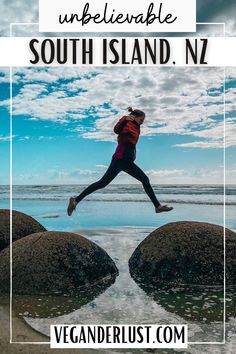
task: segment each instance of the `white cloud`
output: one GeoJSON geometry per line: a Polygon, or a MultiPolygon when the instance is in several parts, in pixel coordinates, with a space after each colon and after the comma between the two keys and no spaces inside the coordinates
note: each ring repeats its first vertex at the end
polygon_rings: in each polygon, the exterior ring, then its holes
{"type": "Polygon", "coordinates": [[[194,142],[178,144],[174,145],[177,147],[185,148],[195,148],[208,149],[217,148],[215,149],[222,148],[222,143],[220,143],[212,141],[197,141],[195,142],[194,142]]]}
{"type": "Polygon", "coordinates": [[[153,170],[147,170],[146,173],[149,177],[168,177],[179,176],[183,176],[187,173],[186,172],[185,170],[179,170],[175,169],[171,170],[157,170],[151,169],[153,170]]]}
{"type": "Polygon", "coordinates": [[[1,0],[1,14],[0,35],[4,36],[2,35],[8,36],[9,34],[10,27],[10,23],[23,22],[38,22],[38,1],[26,0],[22,1],[18,0],[19,1],[7,0],[1,0]]]}
{"type": "Polygon", "coordinates": [[[7,135],[9,136],[0,136],[0,142],[9,142],[12,136],[12,139],[16,137],[18,135],[11,135],[13,136],[7,135]]]}
{"type": "Polygon", "coordinates": [[[98,168],[101,169],[106,169],[108,166],[107,165],[99,164],[95,166],[98,168]]]}
{"type": "MultiPolygon", "coordinates": [[[[221,184],[223,183],[223,167],[221,166],[216,168],[202,169],[153,169],[144,171],[148,176],[152,184],[190,183],[191,184],[195,183],[200,184],[210,183],[221,184]]],[[[77,184],[84,184],[88,185],[100,179],[104,173],[103,169],[108,168],[105,166],[101,168],[99,164],[99,167],[96,166],[97,169],[90,169],[92,170],[84,169],[58,170],[54,169],[49,171],[44,177],[50,180],[53,178],[54,183],[64,184],[68,183],[77,184]]],[[[140,184],[137,180],[122,171],[118,176],[112,183],[117,184],[140,184]]],[[[229,177],[230,171],[227,171],[229,177]]],[[[229,178],[230,180],[232,173],[229,178]]]]}
{"type": "Polygon", "coordinates": [[[81,169],[63,170],[61,171],[57,169],[53,169],[49,171],[48,172],[48,173],[51,179],[52,177],[54,181],[58,182],[59,180],[62,181],[74,183],[82,183],[80,182],[84,180],[84,178],[87,180],[91,180],[91,176],[94,180],[94,177],[99,176],[101,175],[101,171],[89,169],[81,169]]]}
{"type": "Polygon", "coordinates": [[[10,69],[8,68],[1,68],[0,75],[0,83],[9,83],[10,73],[10,69]]]}
{"type": "Polygon", "coordinates": [[[21,182],[25,183],[30,182],[28,183],[32,183],[32,180],[36,180],[41,177],[37,174],[25,173],[27,174],[20,174],[16,176],[13,177],[13,180],[16,181],[18,182],[16,183],[21,183],[21,182]]]}
{"type": "MultiPolygon", "coordinates": [[[[69,121],[78,121],[77,127],[73,129],[86,139],[114,141],[113,127],[118,117],[126,113],[125,108],[130,105],[142,109],[148,114],[142,130],[142,136],[151,136],[159,134],[173,134],[188,135],[206,140],[200,143],[194,141],[183,146],[188,147],[215,148],[222,145],[223,129],[223,69],[219,68],[133,68],[119,67],[113,68],[41,68],[34,69],[30,68],[19,69],[14,72],[14,81],[23,85],[19,92],[13,99],[13,111],[15,115],[28,115],[30,119],[50,120],[65,123],[69,121]],[[89,116],[95,122],[88,127],[83,122],[89,116]]],[[[227,146],[235,145],[235,120],[231,113],[235,111],[235,89],[232,87],[227,90],[226,99],[226,112],[231,114],[227,126],[227,146]]],[[[228,69],[227,74],[229,85],[231,80],[236,78],[236,70],[228,69]]],[[[7,100],[0,104],[8,107],[7,100]]]]}

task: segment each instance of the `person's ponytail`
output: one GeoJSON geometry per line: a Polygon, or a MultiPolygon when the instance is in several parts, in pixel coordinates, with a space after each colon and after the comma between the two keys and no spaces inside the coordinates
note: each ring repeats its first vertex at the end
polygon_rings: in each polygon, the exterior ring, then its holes
{"type": "Polygon", "coordinates": [[[132,107],[130,106],[127,108],[128,112],[132,113],[133,111],[132,107]]]}
{"type": "Polygon", "coordinates": [[[127,108],[128,112],[131,112],[129,113],[137,117],[141,116],[145,117],[145,112],[142,111],[138,109],[134,109],[133,111],[133,109],[131,106],[127,108]]]}

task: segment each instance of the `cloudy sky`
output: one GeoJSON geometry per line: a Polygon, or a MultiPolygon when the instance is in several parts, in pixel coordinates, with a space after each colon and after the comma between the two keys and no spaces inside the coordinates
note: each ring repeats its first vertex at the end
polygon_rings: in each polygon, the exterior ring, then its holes
{"type": "MultiPolygon", "coordinates": [[[[222,183],[223,179],[224,81],[224,68],[91,68],[34,68],[14,69],[13,82],[13,171],[13,182],[17,184],[88,183],[100,177],[109,163],[116,144],[116,138],[113,133],[113,125],[125,113],[125,109],[130,105],[144,110],[147,116],[137,151],[137,163],[146,171],[153,183],[222,183]]],[[[227,183],[234,183],[236,175],[236,89],[236,69],[228,68],[226,72],[226,107],[227,183]]],[[[1,68],[0,73],[0,156],[4,168],[0,168],[0,184],[8,183],[9,135],[9,70],[1,68]]],[[[198,1],[198,21],[225,21],[228,35],[236,35],[236,1],[198,1]]],[[[0,22],[0,33],[3,37],[9,34],[8,30],[10,22],[37,22],[37,1],[0,1],[3,17],[0,22]]],[[[133,182],[129,177],[122,175],[115,182],[120,183],[133,182]]]]}

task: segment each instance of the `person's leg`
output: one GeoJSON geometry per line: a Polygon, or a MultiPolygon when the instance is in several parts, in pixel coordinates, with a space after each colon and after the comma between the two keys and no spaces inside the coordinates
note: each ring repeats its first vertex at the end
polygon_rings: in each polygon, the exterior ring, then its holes
{"type": "Polygon", "coordinates": [[[105,173],[101,179],[87,187],[83,192],[81,192],[79,196],[70,198],[67,210],[67,214],[70,216],[76,208],[77,204],[83,199],[90,194],[108,185],[118,174],[122,169],[121,168],[119,162],[119,160],[114,160],[113,158],[110,165],[105,173]]]}
{"type": "Polygon", "coordinates": [[[143,184],[143,188],[155,207],[156,207],[160,206],[160,202],[157,199],[154,192],[149,180],[148,176],[134,163],[132,162],[124,162],[123,165],[123,171],[124,171],[139,181],[143,184]]]}
{"type": "Polygon", "coordinates": [[[98,181],[88,186],[80,195],[75,198],[76,202],[77,203],[78,203],[87,196],[92,193],[107,186],[118,174],[121,170],[119,163],[117,160],[112,160],[110,165],[105,173],[102,178],[98,181]]]}
{"type": "Polygon", "coordinates": [[[173,208],[166,205],[161,205],[159,201],[157,199],[154,192],[149,180],[148,176],[133,162],[128,162],[124,161],[123,164],[123,171],[124,171],[141,182],[146,193],[149,197],[153,204],[157,213],[166,212],[171,211],[173,208]]]}

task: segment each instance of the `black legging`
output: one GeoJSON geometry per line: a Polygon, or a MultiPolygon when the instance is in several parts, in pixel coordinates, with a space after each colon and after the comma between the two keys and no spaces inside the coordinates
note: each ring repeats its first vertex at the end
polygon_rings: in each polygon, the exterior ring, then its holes
{"type": "Polygon", "coordinates": [[[132,161],[128,161],[123,159],[112,159],[111,163],[107,170],[101,179],[87,187],[80,195],[76,197],[76,202],[78,203],[84,198],[95,191],[101,189],[105,187],[122,171],[127,173],[141,182],[146,193],[148,195],[155,207],[158,207],[160,204],[156,197],[151,185],[149,179],[145,173],[132,161]]]}

